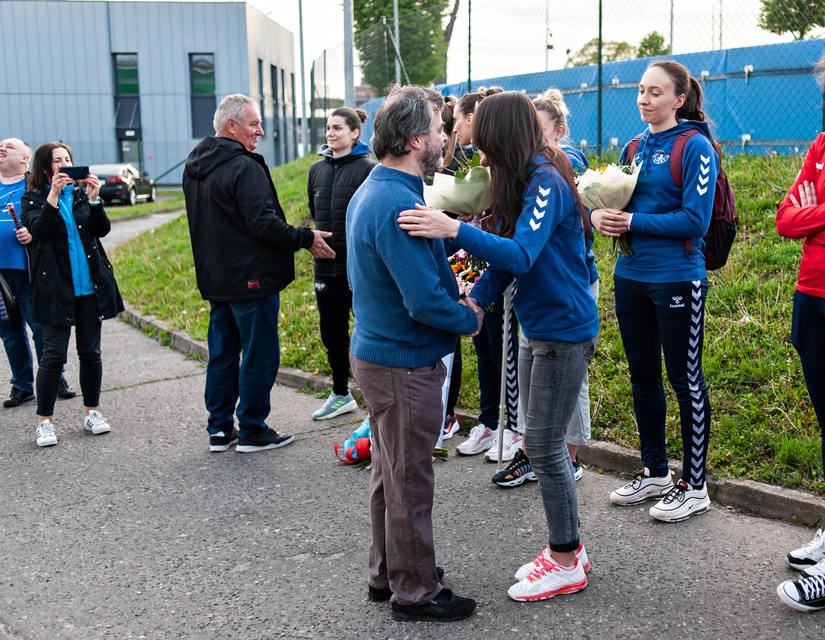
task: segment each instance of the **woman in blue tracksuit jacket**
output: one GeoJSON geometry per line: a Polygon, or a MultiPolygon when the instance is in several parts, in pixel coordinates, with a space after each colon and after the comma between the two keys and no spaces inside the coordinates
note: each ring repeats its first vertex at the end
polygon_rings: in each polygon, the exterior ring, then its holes
{"type": "Polygon", "coordinates": [[[649,125],[640,138],[634,158],[621,157],[621,163],[641,163],[637,185],[626,211],[601,209],[591,212],[591,223],[604,235],[615,237],[625,234],[631,254],[618,256],[614,277],[617,318],[629,366],[644,469],[631,482],[611,493],[611,501],[620,505],[638,504],[652,498],[660,501],[650,509],[650,516],[663,521],[680,521],[710,508],[705,477],[711,411],[702,369],[703,330],[707,280],[702,241],[711,220],[715,184],[721,162],[703,111],[701,87],[682,64],[660,59],[651,63],[640,81],[637,102],[643,122],[649,125]],[[665,434],[666,403],[661,370],[662,351],[668,376],[679,402],[684,456],[681,480],[673,486],[667,460],[665,434]],[[693,129],[700,131],[686,142],[682,156],[682,188],[676,186],[671,173],[671,150],[678,133],[693,129]]]}
{"type": "Polygon", "coordinates": [[[520,400],[526,405],[526,439],[530,460],[538,478],[548,529],[549,543],[536,559],[517,570],[517,582],[507,592],[512,599],[528,602],[582,590],[587,584],[588,558],[579,538],[578,506],[574,476],[565,444],[566,429],[576,407],[585,371],[593,356],[599,321],[586,261],[587,216],[576,191],[570,162],[558,147],[547,144],[531,100],[522,92],[506,92],[485,98],[475,111],[474,140],[483,160],[490,168],[493,222],[496,233],[488,233],[431,209],[401,212],[398,224],[413,235],[454,239],[454,244],[491,264],[468,297],[468,304],[482,309],[501,294],[515,275],[518,286],[512,302],[522,330],[519,357],[520,400]]]}

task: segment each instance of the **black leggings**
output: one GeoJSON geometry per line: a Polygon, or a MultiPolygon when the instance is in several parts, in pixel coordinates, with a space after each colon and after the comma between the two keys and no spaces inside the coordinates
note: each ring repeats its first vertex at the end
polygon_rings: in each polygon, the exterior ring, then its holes
{"type": "MultiPolygon", "coordinates": [[[[795,291],[791,340],[800,357],[807,388],[819,425],[821,437],[825,440],[825,384],[825,298],[815,297],[795,291]]],[[[825,443],[822,447],[823,468],[825,468],[825,443]]]]}
{"type": "Polygon", "coordinates": [[[662,377],[662,353],[669,380],[676,394],[679,405],[683,448],[682,480],[699,487],[705,482],[706,462],[711,420],[711,409],[702,368],[702,354],[704,335],[704,316],[707,280],[664,283],[647,283],[614,276],[614,283],[617,319],[630,371],[635,413],[640,437],[642,461],[654,477],[668,474],[665,433],[666,421],[666,400],[662,377]]]}
{"type": "MultiPolygon", "coordinates": [[[[79,380],[85,407],[98,407],[102,380],[102,366],[100,346],[101,324],[96,297],[92,295],[75,297],[76,340],[79,363],[79,380]]],[[[43,355],[40,361],[36,379],[37,415],[42,416],[53,416],[60,378],[66,361],[71,330],[71,326],[56,326],[42,323],[43,339],[43,355]]]]}
{"type": "Polygon", "coordinates": [[[349,347],[350,343],[349,326],[350,313],[352,306],[352,294],[346,276],[327,277],[315,274],[315,288],[319,314],[321,339],[327,353],[327,357],[332,371],[333,391],[336,395],[346,395],[349,391],[348,385],[350,368],[349,363],[349,347]]]}

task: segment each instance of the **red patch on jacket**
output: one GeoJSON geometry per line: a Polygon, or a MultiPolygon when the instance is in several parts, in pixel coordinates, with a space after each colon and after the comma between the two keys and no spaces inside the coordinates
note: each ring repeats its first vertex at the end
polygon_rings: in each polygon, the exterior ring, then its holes
{"type": "Polygon", "coordinates": [[[259,289],[260,287],[260,281],[256,280],[252,280],[254,281],[248,281],[247,284],[247,288],[250,289],[259,289]]]}

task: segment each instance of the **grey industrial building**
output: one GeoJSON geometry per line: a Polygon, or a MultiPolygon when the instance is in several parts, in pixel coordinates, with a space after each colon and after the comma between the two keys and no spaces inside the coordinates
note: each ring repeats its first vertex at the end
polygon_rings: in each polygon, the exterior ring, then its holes
{"type": "Polygon", "coordinates": [[[294,35],[261,12],[242,2],[114,2],[74,0],[4,0],[0,2],[0,21],[5,37],[0,53],[0,139],[13,136],[24,139],[34,148],[45,141],[60,140],[72,147],[76,164],[132,162],[164,184],[180,184],[180,164],[202,136],[213,134],[212,117],[217,103],[228,93],[245,93],[260,103],[265,133],[257,149],[272,167],[297,158],[297,113],[294,35]]]}

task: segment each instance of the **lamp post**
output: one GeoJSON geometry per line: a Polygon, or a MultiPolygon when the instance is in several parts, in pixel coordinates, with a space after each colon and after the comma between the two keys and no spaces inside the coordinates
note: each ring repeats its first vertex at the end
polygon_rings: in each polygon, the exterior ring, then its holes
{"type": "Polygon", "coordinates": [[[602,154],[602,84],[603,62],[603,23],[602,0],[599,0],[598,27],[598,65],[597,88],[597,151],[600,161],[602,154]]]}
{"type": "Polygon", "coordinates": [[[307,115],[306,88],[306,79],[304,57],[304,38],[302,10],[302,0],[298,0],[299,14],[299,30],[300,52],[301,88],[302,120],[302,150],[305,154],[307,150],[307,142],[309,134],[309,125],[307,115]]]}

